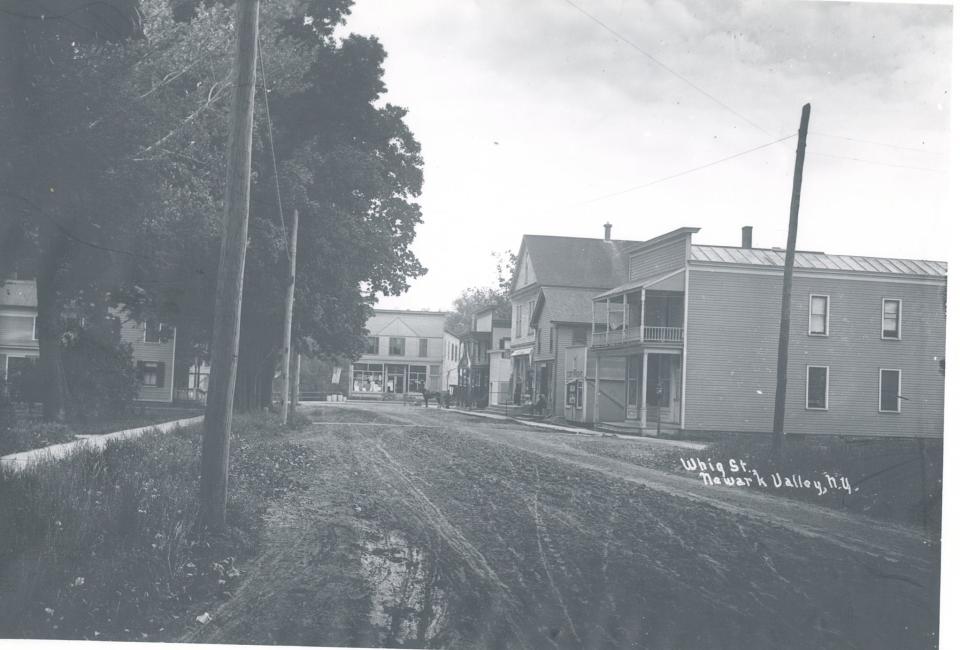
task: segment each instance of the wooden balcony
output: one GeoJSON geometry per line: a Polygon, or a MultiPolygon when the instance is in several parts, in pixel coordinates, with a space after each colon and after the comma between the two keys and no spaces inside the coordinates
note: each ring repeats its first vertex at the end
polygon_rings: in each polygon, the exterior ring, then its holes
{"type": "Polygon", "coordinates": [[[592,336],[592,347],[605,347],[633,343],[673,343],[682,344],[684,339],[684,328],[676,327],[646,326],[642,327],[636,326],[604,332],[594,332],[592,336]]]}

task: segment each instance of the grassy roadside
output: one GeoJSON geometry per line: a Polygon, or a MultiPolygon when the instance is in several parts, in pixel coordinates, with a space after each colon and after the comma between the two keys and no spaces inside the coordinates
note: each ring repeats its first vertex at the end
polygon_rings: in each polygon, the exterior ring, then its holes
{"type": "Polygon", "coordinates": [[[196,518],[200,447],[200,426],[168,434],[149,433],[138,439],[113,442],[100,452],[84,450],[47,468],[25,474],[0,473],[0,638],[51,638],[105,640],[164,640],[175,638],[183,628],[231,593],[241,574],[243,560],[255,553],[262,531],[262,515],[271,502],[299,486],[290,476],[309,461],[307,449],[287,441],[275,415],[261,414],[236,417],[232,440],[227,532],[221,535],[194,535],[191,529],[196,518]]]}
{"type": "Polygon", "coordinates": [[[0,455],[40,448],[54,444],[73,441],[77,435],[91,435],[107,433],[202,415],[202,409],[173,407],[157,408],[134,406],[127,415],[104,418],[94,418],[81,422],[56,423],[42,421],[38,414],[22,409],[18,410],[11,426],[6,429],[0,425],[0,455]]]}

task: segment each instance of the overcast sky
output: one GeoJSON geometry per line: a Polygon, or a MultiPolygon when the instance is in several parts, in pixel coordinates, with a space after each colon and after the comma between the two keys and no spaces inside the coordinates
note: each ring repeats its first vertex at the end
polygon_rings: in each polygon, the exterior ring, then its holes
{"type": "Polygon", "coordinates": [[[739,245],[741,225],[754,225],[754,246],[785,246],[796,138],[635,191],[623,191],[766,144],[797,131],[802,103],[813,103],[801,205],[798,248],[838,253],[947,260],[948,240],[942,236],[948,185],[947,167],[952,10],[947,6],[688,0],[357,0],[348,30],[378,36],[386,48],[387,101],[409,108],[408,123],[424,148],[425,184],[421,201],[424,217],[413,249],[429,270],[404,296],[382,298],[380,307],[446,309],[463,288],[495,283],[493,251],[518,250],[523,233],[602,237],[604,222],[612,222],[614,238],[643,240],[682,226],[701,226],[694,243],[739,245]]]}

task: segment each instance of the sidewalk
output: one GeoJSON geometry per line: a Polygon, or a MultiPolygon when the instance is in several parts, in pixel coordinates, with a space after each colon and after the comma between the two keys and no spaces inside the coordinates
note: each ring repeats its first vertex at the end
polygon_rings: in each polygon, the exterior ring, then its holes
{"type": "Polygon", "coordinates": [[[0,457],[0,467],[17,470],[26,470],[40,463],[59,460],[83,448],[100,449],[106,446],[111,441],[137,437],[151,430],[155,429],[162,433],[167,433],[177,428],[203,422],[203,415],[150,425],[104,434],[91,434],[77,435],[77,440],[53,445],[47,447],[15,453],[0,457]]]}
{"type": "Polygon", "coordinates": [[[563,432],[578,435],[584,435],[596,437],[614,438],[637,443],[648,443],[656,445],[662,445],[694,450],[698,451],[703,449],[707,446],[702,443],[647,437],[625,435],[613,433],[601,432],[590,429],[558,425],[542,422],[519,419],[499,414],[450,408],[451,409],[440,409],[472,416],[503,421],[507,421],[530,427],[563,432]]]}

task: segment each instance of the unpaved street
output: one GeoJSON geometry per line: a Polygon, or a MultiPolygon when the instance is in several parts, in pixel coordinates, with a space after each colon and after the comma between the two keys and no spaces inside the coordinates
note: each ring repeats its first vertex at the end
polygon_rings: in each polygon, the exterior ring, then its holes
{"type": "Polygon", "coordinates": [[[315,424],[296,439],[313,451],[311,467],[299,478],[305,488],[288,496],[269,515],[269,531],[262,555],[246,569],[242,585],[206,626],[198,626],[186,640],[245,643],[476,648],[935,648],[939,547],[913,531],[746,490],[707,487],[698,481],[642,467],[644,454],[683,454],[684,450],[648,443],[575,436],[424,408],[350,404],[322,407],[313,414],[315,424]]]}

